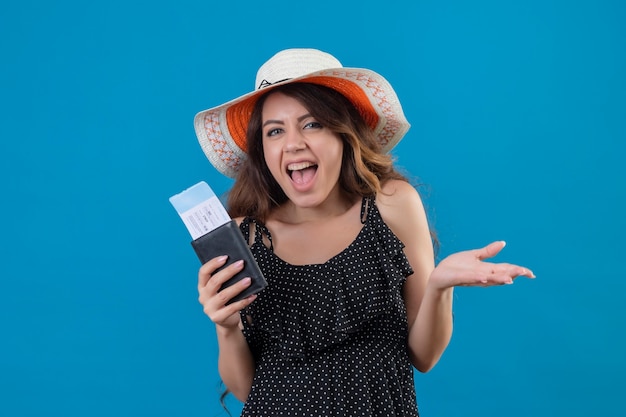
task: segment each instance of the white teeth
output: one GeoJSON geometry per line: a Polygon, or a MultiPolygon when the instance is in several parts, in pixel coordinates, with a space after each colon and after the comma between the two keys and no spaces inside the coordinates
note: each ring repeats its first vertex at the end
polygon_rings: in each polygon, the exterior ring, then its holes
{"type": "Polygon", "coordinates": [[[316,165],[310,162],[301,162],[299,163],[293,163],[288,165],[287,168],[288,170],[293,171],[300,170],[316,165]]]}

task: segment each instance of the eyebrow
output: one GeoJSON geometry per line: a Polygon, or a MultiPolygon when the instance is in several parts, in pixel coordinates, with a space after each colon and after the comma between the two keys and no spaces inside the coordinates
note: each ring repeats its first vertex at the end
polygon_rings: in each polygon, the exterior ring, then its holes
{"type": "MultiPolygon", "coordinates": [[[[269,119],[262,124],[262,127],[265,127],[266,125],[274,123],[283,125],[285,123],[281,120],[275,120],[269,119]]],[[[309,113],[307,113],[297,118],[297,121],[300,122],[303,120],[313,116],[309,113]]]]}

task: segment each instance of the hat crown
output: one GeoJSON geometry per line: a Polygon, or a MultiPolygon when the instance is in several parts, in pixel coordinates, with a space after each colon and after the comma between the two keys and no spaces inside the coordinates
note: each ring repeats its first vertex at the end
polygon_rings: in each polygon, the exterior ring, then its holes
{"type": "Polygon", "coordinates": [[[316,49],[297,48],[280,51],[262,65],[258,70],[255,82],[255,89],[258,90],[279,82],[299,77],[319,71],[329,69],[340,68],[344,67],[336,58],[329,54],[316,49]]]}

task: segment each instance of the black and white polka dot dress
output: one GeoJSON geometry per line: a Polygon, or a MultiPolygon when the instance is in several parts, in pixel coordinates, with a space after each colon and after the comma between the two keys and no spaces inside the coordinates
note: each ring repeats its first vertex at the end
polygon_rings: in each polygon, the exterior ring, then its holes
{"type": "MultiPolygon", "coordinates": [[[[407,353],[407,318],[401,291],[403,283],[412,270],[402,250],[404,246],[383,221],[373,199],[364,199],[361,214],[365,224],[350,246],[324,264],[292,265],[277,257],[262,241],[262,234],[272,239],[266,227],[257,223],[252,251],[268,282],[268,286],[242,314],[244,333],[256,362],[256,369],[251,391],[242,412],[242,416],[316,416],[381,416],[418,416],[412,366],[407,353]]],[[[251,219],[247,218],[241,223],[241,230],[248,241],[251,219]]]]}

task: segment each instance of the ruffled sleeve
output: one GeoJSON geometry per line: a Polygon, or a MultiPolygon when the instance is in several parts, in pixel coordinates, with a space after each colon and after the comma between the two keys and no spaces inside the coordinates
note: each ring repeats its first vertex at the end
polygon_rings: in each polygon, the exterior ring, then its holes
{"type": "Polygon", "coordinates": [[[406,320],[406,313],[402,296],[402,286],[408,277],[413,271],[403,251],[404,245],[391,231],[379,216],[377,211],[373,205],[371,209],[377,213],[370,213],[369,218],[378,217],[381,221],[374,221],[365,238],[369,243],[369,248],[377,248],[373,251],[364,251],[363,255],[358,255],[359,269],[350,268],[342,275],[346,278],[338,283],[337,288],[336,301],[337,305],[336,312],[335,330],[341,332],[353,332],[358,330],[364,323],[381,314],[403,315],[406,320]]]}

